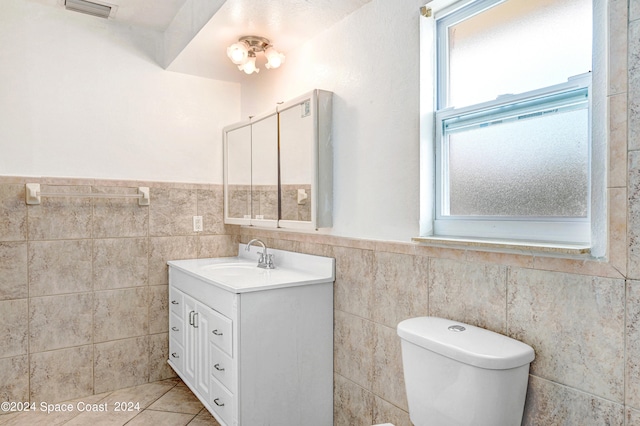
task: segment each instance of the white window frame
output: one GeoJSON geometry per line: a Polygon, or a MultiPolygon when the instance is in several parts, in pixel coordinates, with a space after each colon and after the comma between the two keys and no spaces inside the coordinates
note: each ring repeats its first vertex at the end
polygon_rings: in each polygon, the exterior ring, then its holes
{"type": "Polygon", "coordinates": [[[498,3],[503,0],[435,0],[427,4],[428,16],[421,19],[421,91],[420,145],[421,159],[420,237],[451,237],[465,239],[491,239],[495,240],[514,239],[536,243],[547,242],[551,245],[564,242],[590,248],[592,256],[601,257],[606,253],[606,111],[606,0],[593,0],[593,23],[594,29],[593,52],[593,72],[591,78],[582,76],[562,84],[522,94],[505,97],[485,103],[482,107],[488,109],[522,98],[539,95],[550,91],[565,91],[577,87],[585,87],[590,90],[591,132],[590,192],[589,217],[585,220],[567,220],[555,221],[544,218],[521,218],[497,222],[483,218],[467,218],[444,217],[440,213],[439,191],[441,167],[436,160],[441,138],[439,126],[441,119],[449,116],[447,110],[440,111],[437,121],[437,92],[443,89],[438,87],[437,71],[442,61],[438,61],[436,45],[438,41],[436,20],[452,14],[473,1],[479,10],[485,10],[487,2],[498,3]],[[587,234],[588,242],[574,236],[587,234]],[[539,229],[545,230],[546,236],[540,237],[539,229]],[[522,227],[522,221],[529,223],[526,227],[522,227]]]}
{"type": "MultiPolygon", "coordinates": [[[[487,111],[495,111],[498,107],[507,108],[518,103],[543,99],[540,106],[544,109],[553,109],[551,97],[556,96],[571,100],[585,93],[590,93],[591,85],[591,75],[583,75],[565,83],[521,94],[505,96],[500,99],[462,108],[440,110],[436,112],[436,195],[435,206],[436,210],[434,228],[435,234],[463,237],[477,237],[484,238],[566,242],[588,244],[590,237],[590,205],[585,217],[566,217],[562,218],[552,217],[518,216],[497,218],[493,219],[489,216],[455,216],[448,213],[448,186],[446,181],[448,160],[446,145],[448,140],[444,137],[444,123],[453,118],[466,116],[473,113],[479,115],[487,111]],[[569,94],[578,92],[576,97],[569,94]]],[[[485,119],[497,116],[487,113],[485,119]]],[[[590,112],[590,96],[586,100],[590,112]]],[[[586,154],[590,157],[590,148],[586,154]]],[[[589,190],[586,197],[590,198],[589,190]]]]}

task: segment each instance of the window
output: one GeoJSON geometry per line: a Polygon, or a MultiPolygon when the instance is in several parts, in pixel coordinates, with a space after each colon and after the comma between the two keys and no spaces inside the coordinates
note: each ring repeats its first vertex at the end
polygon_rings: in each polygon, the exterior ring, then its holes
{"type": "MultiPolygon", "coordinates": [[[[422,184],[434,184],[431,220],[427,235],[536,241],[589,245],[592,239],[593,101],[592,76],[592,0],[477,0],[462,2],[437,12],[433,25],[435,83],[431,99],[435,99],[433,115],[422,115],[435,123],[432,131],[434,158],[433,179],[423,179],[422,184]]],[[[427,161],[432,154],[422,154],[422,162],[427,161]]]]}

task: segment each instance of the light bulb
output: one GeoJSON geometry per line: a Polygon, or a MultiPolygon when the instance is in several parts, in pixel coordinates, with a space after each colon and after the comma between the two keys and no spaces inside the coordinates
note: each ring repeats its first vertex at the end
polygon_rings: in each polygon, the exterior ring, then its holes
{"type": "Polygon", "coordinates": [[[285,58],[284,54],[281,53],[272,47],[268,47],[264,53],[267,60],[266,68],[271,69],[277,68],[284,62],[285,58]]]}
{"type": "Polygon", "coordinates": [[[247,61],[249,56],[249,52],[248,48],[246,44],[241,42],[233,44],[227,48],[227,54],[230,59],[234,64],[239,65],[243,65],[247,61]]]}
{"type": "Polygon", "coordinates": [[[255,63],[256,59],[254,55],[253,57],[248,57],[247,61],[242,65],[238,66],[239,69],[243,71],[247,74],[251,74],[254,72],[258,73],[260,69],[256,67],[255,63]]]}

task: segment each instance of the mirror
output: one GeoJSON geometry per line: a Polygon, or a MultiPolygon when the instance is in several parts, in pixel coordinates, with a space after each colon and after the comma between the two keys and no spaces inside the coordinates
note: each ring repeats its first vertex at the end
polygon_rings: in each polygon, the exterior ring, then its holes
{"type": "Polygon", "coordinates": [[[277,226],[278,214],[278,118],[276,113],[262,117],[252,118],[251,131],[251,212],[252,224],[264,226],[277,226]],[[273,223],[258,221],[274,221],[273,223]]]}
{"type": "Polygon", "coordinates": [[[225,129],[225,139],[224,144],[225,152],[224,159],[225,207],[225,219],[226,223],[240,224],[249,224],[251,216],[251,127],[249,122],[244,122],[237,125],[231,126],[225,129]]]}
{"type": "Polygon", "coordinates": [[[315,229],[332,226],[333,155],[331,133],[332,93],[321,90],[315,90],[283,104],[278,107],[279,120],[280,174],[281,191],[280,198],[281,213],[279,227],[305,229],[315,229]]]}
{"type": "Polygon", "coordinates": [[[314,121],[311,114],[310,99],[306,99],[301,102],[290,106],[286,109],[279,111],[280,127],[281,197],[281,219],[293,221],[311,221],[312,188],[313,184],[314,140],[314,121]]]}

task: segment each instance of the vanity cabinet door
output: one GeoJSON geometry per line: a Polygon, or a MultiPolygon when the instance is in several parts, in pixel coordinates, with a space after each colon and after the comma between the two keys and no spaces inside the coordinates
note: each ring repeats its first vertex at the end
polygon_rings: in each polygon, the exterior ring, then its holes
{"type": "MultiPolygon", "coordinates": [[[[211,394],[211,354],[210,345],[222,328],[220,318],[225,318],[207,306],[197,301],[188,295],[180,293],[180,298],[184,305],[184,320],[178,318],[173,311],[170,315],[170,340],[175,356],[172,360],[173,365],[178,367],[186,383],[194,387],[201,396],[208,400],[211,394]],[[178,344],[182,341],[182,345],[178,344]]],[[[224,331],[231,338],[231,325],[229,319],[229,325],[224,327],[224,331]]],[[[231,364],[228,369],[233,370],[231,364]]],[[[179,291],[172,289],[174,293],[179,291]]]]}
{"type": "Polygon", "coordinates": [[[195,321],[197,338],[195,351],[196,353],[196,379],[195,384],[197,389],[204,398],[208,399],[210,395],[210,354],[208,337],[213,328],[212,319],[215,313],[212,309],[200,303],[196,303],[197,311],[195,321]]]}
{"type": "Polygon", "coordinates": [[[185,376],[185,379],[191,383],[195,383],[196,371],[196,357],[197,353],[196,349],[197,335],[197,330],[194,326],[194,322],[197,318],[196,313],[196,301],[184,293],[183,297],[185,313],[185,323],[184,344],[185,352],[184,350],[183,372],[185,376]]]}

